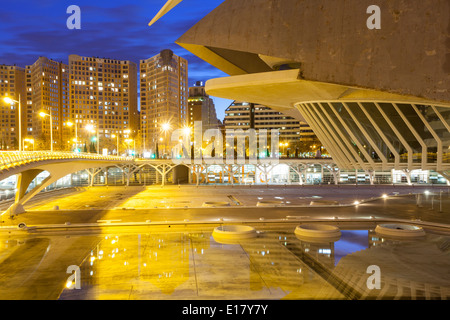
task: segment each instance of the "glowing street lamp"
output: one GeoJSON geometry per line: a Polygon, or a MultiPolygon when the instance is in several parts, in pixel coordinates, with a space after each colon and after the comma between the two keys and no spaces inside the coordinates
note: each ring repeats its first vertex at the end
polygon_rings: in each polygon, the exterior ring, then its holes
{"type": "Polygon", "coordinates": [[[19,99],[18,101],[11,98],[7,96],[3,98],[4,102],[8,104],[18,103],[18,110],[19,116],[18,114],[19,122],[18,120],[19,130],[19,139],[18,143],[19,147],[19,151],[22,151],[22,116],[21,112],[20,93],[19,95],[19,99]]]}
{"type": "Polygon", "coordinates": [[[286,143],[280,142],[279,145],[281,147],[283,147],[282,152],[284,153],[286,149],[285,146],[286,148],[289,144],[287,141],[286,143]]]}
{"type": "Polygon", "coordinates": [[[164,123],[162,126],[163,131],[168,131],[170,128],[170,124],[168,123],[164,123]]]}
{"type": "Polygon", "coordinates": [[[31,145],[32,143],[33,149],[34,152],[34,139],[29,138],[25,138],[23,141],[23,150],[26,148],[25,143],[25,142],[29,142],[31,145]]]}
{"type": "Polygon", "coordinates": [[[97,142],[97,152],[99,155],[99,134],[98,130],[99,129],[95,130],[93,125],[91,124],[87,124],[85,127],[85,129],[89,131],[91,133],[96,133],[96,137],[94,137],[96,142],[97,142]]]}
{"type": "Polygon", "coordinates": [[[50,119],[50,132],[51,148],[51,152],[53,152],[53,129],[52,116],[49,114],[44,113],[46,112],[41,112],[39,113],[40,117],[45,118],[47,115],[50,119]]]}
{"type": "Polygon", "coordinates": [[[135,152],[135,140],[131,139],[125,139],[125,141],[127,144],[128,145],[128,149],[130,148],[130,144],[133,142],[134,143],[133,152],[133,156],[135,152]]]}
{"type": "Polygon", "coordinates": [[[186,126],[186,127],[183,128],[183,132],[185,136],[189,136],[191,133],[191,128],[186,126]]]}
{"type": "Polygon", "coordinates": [[[117,145],[116,149],[117,147],[116,152],[118,157],[119,155],[119,135],[112,134],[112,138],[117,138],[117,145]]]}
{"type": "Polygon", "coordinates": [[[78,144],[77,146],[78,141],[77,132],[77,123],[74,123],[70,121],[66,122],[66,124],[68,127],[71,127],[75,125],[75,141],[74,139],[75,144],[75,148],[77,151],[78,147],[78,144]]]}
{"type": "Polygon", "coordinates": [[[85,126],[86,127],[84,128],[90,132],[92,132],[94,128],[95,127],[91,124],[89,124],[85,126]]]}
{"type": "Polygon", "coordinates": [[[168,141],[167,140],[167,133],[171,128],[170,123],[167,122],[167,123],[162,124],[161,128],[164,133],[164,154],[166,154],[166,149],[168,141]]]}

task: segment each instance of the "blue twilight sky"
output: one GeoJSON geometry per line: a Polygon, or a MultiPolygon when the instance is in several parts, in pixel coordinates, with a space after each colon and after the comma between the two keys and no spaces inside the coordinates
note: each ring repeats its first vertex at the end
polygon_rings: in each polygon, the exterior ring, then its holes
{"type": "MultiPolygon", "coordinates": [[[[165,4],[166,0],[58,0],[1,0],[0,21],[0,64],[23,66],[33,64],[39,56],[45,56],[54,60],[67,63],[69,54],[76,54],[84,56],[94,56],[132,61],[138,64],[140,59],[146,59],[157,54],[163,49],[172,49],[174,53],[187,59],[189,64],[189,85],[193,85],[196,81],[205,81],[212,78],[228,76],[174,43],[176,40],[198,21],[222,3],[225,0],[185,0],[149,28],[148,23],[165,4]],[[81,30],[69,30],[65,24],[70,15],[65,12],[70,5],[78,5],[81,10],[81,30]]],[[[230,104],[229,100],[214,98],[219,119],[223,120],[225,108],[230,104]]]]}

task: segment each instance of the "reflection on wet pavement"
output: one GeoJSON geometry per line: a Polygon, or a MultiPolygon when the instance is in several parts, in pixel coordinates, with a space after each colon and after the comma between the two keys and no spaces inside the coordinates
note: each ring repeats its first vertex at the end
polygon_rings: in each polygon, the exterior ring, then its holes
{"type": "Polygon", "coordinates": [[[21,238],[8,237],[0,240],[0,298],[5,299],[112,299],[158,300],[163,299],[394,299],[448,299],[450,295],[450,237],[430,234],[419,241],[406,241],[380,238],[373,230],[342,230],[342,237],[334,242],[312,242],[298,239],[291,228],[279,226],[260,230],[257,238],[229,243],[217,242],[212,235],[212,230],[191,230],[160,232],[138,231],[66,236],[48,235],[38,235],[21,238]],[[69,274],[66,268],[71,265],[79,266],[81,274],[81,289],[72,289],[64,287],[69,274]],[[381,289],[370,289],[367,284],[372,274],[367,271],[371,265],[379,266],[381,289]]]}

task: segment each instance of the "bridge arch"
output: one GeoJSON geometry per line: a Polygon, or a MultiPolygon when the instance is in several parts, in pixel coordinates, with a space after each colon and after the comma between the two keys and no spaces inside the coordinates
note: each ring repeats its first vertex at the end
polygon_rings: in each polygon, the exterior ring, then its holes
{"type": "Polygon", "coordinates": [[[24,204],[45,188],[69,174],[91,168],[103,168],[112,166],[118,163],[130,163],[134,161],[133,158],[114,157],[95,155],[63,153],[53,153],[37,152],[32,154],[28,153],[14,152],[0,152],[1,165],[0,168],[0,181],[13,175],[17,175],[15,202],[1,214],[3,221],[4,215],[11,217],[25,212],[24,208],[24,204]],[[28,190],[33,180],[43,172],[48,172],[49,174],[41,183],[28,190]]]}

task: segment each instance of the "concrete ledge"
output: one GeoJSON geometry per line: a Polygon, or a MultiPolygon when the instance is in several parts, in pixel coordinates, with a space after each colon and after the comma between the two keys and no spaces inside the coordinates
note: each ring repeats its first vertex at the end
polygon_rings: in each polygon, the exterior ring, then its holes
{"type": "Polygon", "coordinates": [[[321,206],[325,205],[334,206],[338,206],[341,204],[337,201],[327,200],[314,200],[310,202],[310,206],[321,206]]]}
{"type": "Polygon", "coordinates": [[[219,207],[230,206],[230,204],[229,202],[221,201],[208,201],[203,203],[202,207],[219,207]]]}
{"type": "Polygon", "coordinates": [[[270,207],[283,206],[285,203],[282,201],[272,200],[268,200],[266,201],[258,201],[256,206],[259,207],[263,206],[264,207],[270,207]]]}

